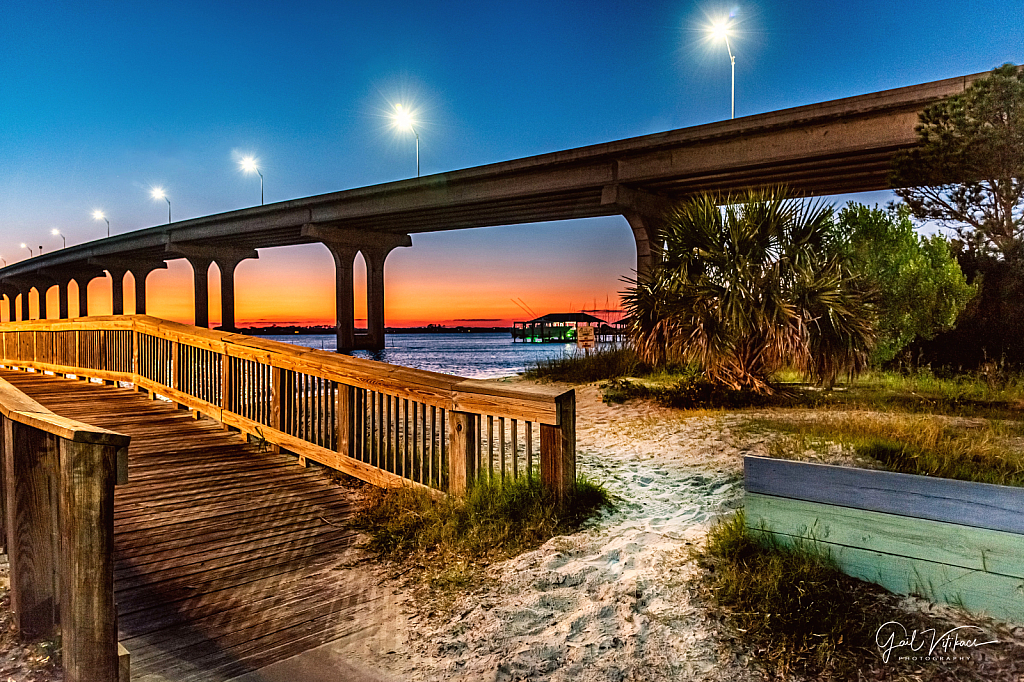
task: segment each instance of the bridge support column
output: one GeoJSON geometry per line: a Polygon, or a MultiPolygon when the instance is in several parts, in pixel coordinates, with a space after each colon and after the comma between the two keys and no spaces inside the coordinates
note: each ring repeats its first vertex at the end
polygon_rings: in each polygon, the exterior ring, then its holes
{"type": "Polygon", "coordinates": [[[219,256],[215,258],[220,272],[221,304],[221,329],[225,331],[235,331],[235,292],[234,275],[237,267],[241,261],[256,256],[247,254],[239,256],[219,256]]]}
{"type": "Polygon", "coordinates": [[[187,258],[194,271],[194,324],[198,327],[209,327],[208,272],[212,259],[192,256],[187,258]]]}
{"type": "Polygon", "coordinates": [[[384,269],[385,261],[391,249],[373,249],[363,249],[367,272],[367,328],[370,346],[374,349],[383,349],[385,345],[385,332],[384,269]]]}
{"type": "Polygon", "coordinates": [[[128,271],[127,268],[121,268],[108,266],[107,269],[112,279],[112,315],[124,315],[124,288],[123,284],[125,275],[128,271]]]}
{"type": "Polygon", "coordinates": [[[6,282],[0,282],[0,295],[5,296],[7,299],[9,315],[9,321],[14,322],[17,318],[17,309],[16,300],[18,293],[18,289],[6,282]]]}
{"type": "Polygon", "coordinates": [[[68,289],[69,280],[63,280],[58,282],[59,314],[59,319],[69,319],[69,312],[68,289]]]}
{"type": "Polygon", "coordinates": [[[658,232],[659,226],[667,212],[671,209],[671,203],[666,198],[622,185],[614,184],[603,187],[601,202],[602,206],[610,206],[621,212],[632,229],[637,249],[637,280],[649,277],[654,267],[661,262],[663,246],[663,241],[658,232]]]}
{"type": "Polygon", "coordinates": [[[193,267],[195,294],[195,326],[209,327],[208,274],[209,265],[216,261],[221,277],[221,301],[222,319],[221,328],[228,331],[235,331],[234,273],[237,266],[242,260],[259,258],[255,249],[244,247],[206,246],[199,244],[170,243],[166,247],[166,251],[185,257],[193,267]]]}
{"type": "Polygon", "coordinates": [[[315,239],[327,246],[335,260],[336,268],[336,289],[337,351],[342,352],[358,348],[376,350],[383,349],[385,344],[384,265],[387,256],[394,248],[412,246],[410,235],[345,229],[327,224],[310,224],[303,225],[302,235],[315,239]],[[353,262],[357,252],[363,252],[367,270],[367,334],[365,339],[355,336],[354,323],[353,262]]]}
{"type": "Polygon", "coordinates": [[[26,288],[21,291],[21,320],[26,321],[30,319],[29,293],[30,289],[26,288]]]}
{"type": "Polygon", "coordinates": [[[146,281],[150,273],[157,269],[166,269],[167,267],[165,262],[161,260],[154,262],[148,262],[134,263],[129,266],[129,270],[132,272],[135,284],[135,314],[146,314],[146,281]]]}
{"type": "Polygon", "coordinates": [[[96,270],[76,272],[73,277],[78,285],[78,292],[79,304],[78,317],[84,317],[88,316],[88,287],[90,282],[94,279],[105,276],[102,270],[96,268],[96,270]]]}
{"type": "Polygon", "coordinates": [[[91,278],[76,278],[76,282],[78,286],[79,305],[78,312],[78,317],[86,317],[88,314],[88,285],[91,278]]]}
{"type": "Polygon", "coordinates": [[[48,315],[47,310],[47,292],[49,287],[48,285],[40,284],[35,287],[37,291],[39,319],[41,320],[46,319],[48,315]]]}
{"type": "Polygon", "coordinates": [[[339,352],[355,349],[354,312],[354,286],[353,265],[357,251],[354,247],[331,244],[326,244],[334,259],[336,268],[336,347],[339,352]]]}

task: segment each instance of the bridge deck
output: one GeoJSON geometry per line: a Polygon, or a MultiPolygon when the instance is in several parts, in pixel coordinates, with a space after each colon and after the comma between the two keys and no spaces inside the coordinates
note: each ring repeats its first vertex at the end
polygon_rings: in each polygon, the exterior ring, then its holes
{"type": "Polygon", "coordinates": [[[117,487],[115,507],[115,588],[121,641],[131,652],[133,682],[226,680],[355,631],[357,612],[373,608],[375,590],[367,590],[364,581],[352,579],[354,533],[348,521],[353,510],[351,494],[317,473],[297,466],[293,457],[264,451],[207,419],[200,420],[166,402],[152,400],[132,390],[15,371],[0,371],[1,377],[58,414],[130,435],[129,483],[117,487]]]}

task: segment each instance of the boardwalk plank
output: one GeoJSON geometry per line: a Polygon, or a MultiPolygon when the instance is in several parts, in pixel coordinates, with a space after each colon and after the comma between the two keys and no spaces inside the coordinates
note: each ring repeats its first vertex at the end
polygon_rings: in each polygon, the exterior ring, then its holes
{"type": "Polygon", "coordinates": [[[354,512],[353,493],[330,483],[324,476],[298,466],[293,456],[264,451],[209,419],[194,420],[192,414],[132,390],[56,378],[36,373],[0,371],[1,376],[55,413],[130,435],[129,482],[117,488],[115,499],[115,584],[121,640],[131,652],[133,680],[222,681],[283,659],[355,630],[354,616],[374,607],[380,596],[350,578],[356,534],[349,521],[354,512]]]}

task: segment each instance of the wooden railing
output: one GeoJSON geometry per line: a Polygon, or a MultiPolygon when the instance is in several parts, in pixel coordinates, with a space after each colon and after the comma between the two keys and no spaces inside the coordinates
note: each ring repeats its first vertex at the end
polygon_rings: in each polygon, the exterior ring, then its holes
{"type": "MultiPolygon", "coordinates": [[[[114,484],[126,479],[129,437],[56,415],[0,378],[0,456],[0,536],[9,558],[11,606],[20,635],[30,638],[50,636],[60,630],[65,679],[71,682],[117,682],[124,659],[119,660],[113,581],[114,484]]],[[[121,672],[121,682],[128,678],[121,672]]]]}
{"type": "Polygon", "coordinates": [[[0,364],[129,383],[246,433],[270,445],[384,487],[423,486],[439,493],[462,494],[479,475],[507,481],[522,476],[538,479],[561,499],[575,482],[575,393],[546,387],[510,385],[405,368],[294,345],[174,323],[145,315],[17,322],[0,325],[0,364]]]}

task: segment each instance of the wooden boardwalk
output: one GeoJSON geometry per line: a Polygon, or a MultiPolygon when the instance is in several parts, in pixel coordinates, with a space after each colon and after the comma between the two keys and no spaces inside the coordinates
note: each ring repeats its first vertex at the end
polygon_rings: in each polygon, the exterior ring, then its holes
{"type": "Polygon", "coordinates": [[[360,629],[358,614],[375,608],[376,592],[348,566],[357,555],[349,519],[353,511],[350,493],[315,472],[298,466],[293,456],[267,452],[208,419],[194,420],[191,413],[125,388],[119,388],[3,369],[0,376],[57,414],[130,435],[129,481],[115,490],[115,586],[121,642],[130,650],[133,682],[225,681],[360,629]]]}

